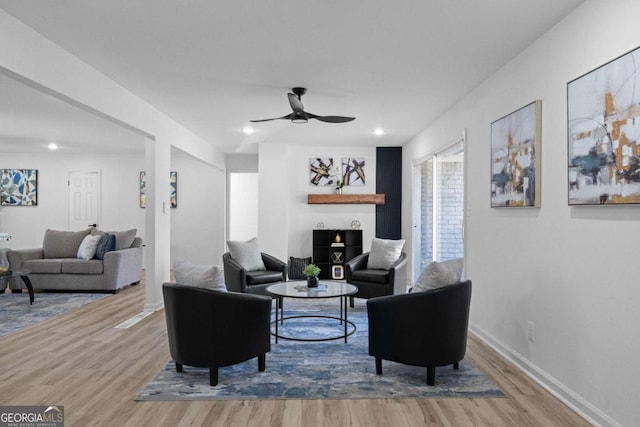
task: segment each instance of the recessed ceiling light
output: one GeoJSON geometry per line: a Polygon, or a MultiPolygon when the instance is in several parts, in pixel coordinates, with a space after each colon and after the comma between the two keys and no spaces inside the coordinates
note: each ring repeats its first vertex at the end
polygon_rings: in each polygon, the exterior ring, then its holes
{"type": "Polygon", "coordinates": [[[253,128],[249,126],[245,126],[243,129],[243,133],[247,135],[250,135],[254,133],[254,129],[253,128]]]}
{"type": "Polygon", "coordinates": [[[383,135],[386,132],[381,128],[377,128],[373,131],[374,135],[379,136],[383,135]]]}
{"type": "Polygon", "coordinates": [[[48,144],[48,149],[52,150],[56,150],[58,149],[58,145],[56,143],[52,142],[48,144]]]}

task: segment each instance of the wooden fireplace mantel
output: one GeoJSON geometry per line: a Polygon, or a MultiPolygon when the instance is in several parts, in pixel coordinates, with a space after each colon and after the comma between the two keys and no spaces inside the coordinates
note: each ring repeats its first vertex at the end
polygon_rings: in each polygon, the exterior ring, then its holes
{"type": "Polygon", "coordinates": [[[385,194],[308,194],[307,204],[366,204],[385,205],[385,194]]]}

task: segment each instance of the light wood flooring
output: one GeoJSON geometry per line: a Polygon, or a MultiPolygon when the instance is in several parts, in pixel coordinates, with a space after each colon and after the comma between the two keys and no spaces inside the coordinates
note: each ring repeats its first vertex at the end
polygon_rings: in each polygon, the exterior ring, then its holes
{"type": "Polygon", "coordinates": [[[472,335],[469,340],[467,357],[499,386],[507,398],[384,399],[366,400],[275,400],[138,402],[133,399],[169,360],[164,315],[162,311],[153,314],[129,329],[113,329],[117,325],[140,312],[144,304],[144,284],[123,289],[117,294],[89,304],[43,323],[0,338],[0,405],[64,405],[66,426],[243,426],[477,426],[584,426],[589,424],[472,335]]]}

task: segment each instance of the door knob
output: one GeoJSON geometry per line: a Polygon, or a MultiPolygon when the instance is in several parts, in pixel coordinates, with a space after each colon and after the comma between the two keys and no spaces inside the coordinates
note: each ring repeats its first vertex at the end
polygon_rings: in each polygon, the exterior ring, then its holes
{"type": "Polygon", "coordinates": [[[89,224],[88,227],[95,227],[93,228],[97,227],[97,224],[96,223],[92,224],[89,224]]]}

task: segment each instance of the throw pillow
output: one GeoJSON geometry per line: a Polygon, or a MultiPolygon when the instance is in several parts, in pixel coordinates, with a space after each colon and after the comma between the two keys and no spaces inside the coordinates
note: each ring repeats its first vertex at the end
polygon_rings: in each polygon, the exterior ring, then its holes
{"type": "Polygon", "coordinates": [[[79,231],[62,231],[47,229],[45,232],[43,243],[43,252],[44,258],[50,259],[53,258],[76,258],[79,247],[85,236],[89,235],[90,229],[79,231]]]}
{"type": "Polygon", "coordinates": [[[95,258],[100,259],[98,260],[103,260],[106,252],[113,251],[115,250],[115,237],[113,234],[106,233],[99,235],[100,239],[96,248],[96,253],[95,258]]]}
{"type": "Polygon", "coordinates": [[[306,277],[303,273],[304,268],[311,263],[311,257],[303,258],[290,257],[289,262],[288,271],[289,271],[288,275],[289,279],[306,279],[306,277]]]}
{"type": "Polygon", "coordinates": [[[263,262],[257,239],[256,237],[245,242],[235,241],[227,241],[231,257],[235,260],[247,271],[267,270],[263,262]]]}
{"type": "Polygon", "coordinates": [[[394,240],[375,238],[373,238],[367,264],[367,269],[382,269],[386,270],[390,269],[395,262],[400,258],[405,241],[404,239],[394,240]]]}
{"type": "Polygon", "coordinates": [[[77,258],[89,260],[95,257],[96,251],[97,246],[102,236],[96,235],[86,235],[78,248],[77,254],[77,258]]]}
{"type": "Polygon", "coordinates": [[[414,292],[419,292],[426,291],[443,287],[447,285],[454,284],[460,282],[464,265],[464,260],[461,258],[440,262],[435,261],[429,264],[421,274],[412,288],[414,292]]]}
{"type": "Polygon", "coordinates": [[[218,266],[210,265],[197,265],[187,261],[176,261],[174,265],[174,274],[176,283],[189,286],[200,287],[225,292],[227,291],[223,276],[223,269],[218,266]]]}
{"type": "Polygon", "coordinates": [[[110,234],[115,235],[115,250],[119,250],[126,249],[130,248],[135,238],[138,229],[130,229],[130,230],[115,232],[111,231],[107,233],[110,234]]]}

